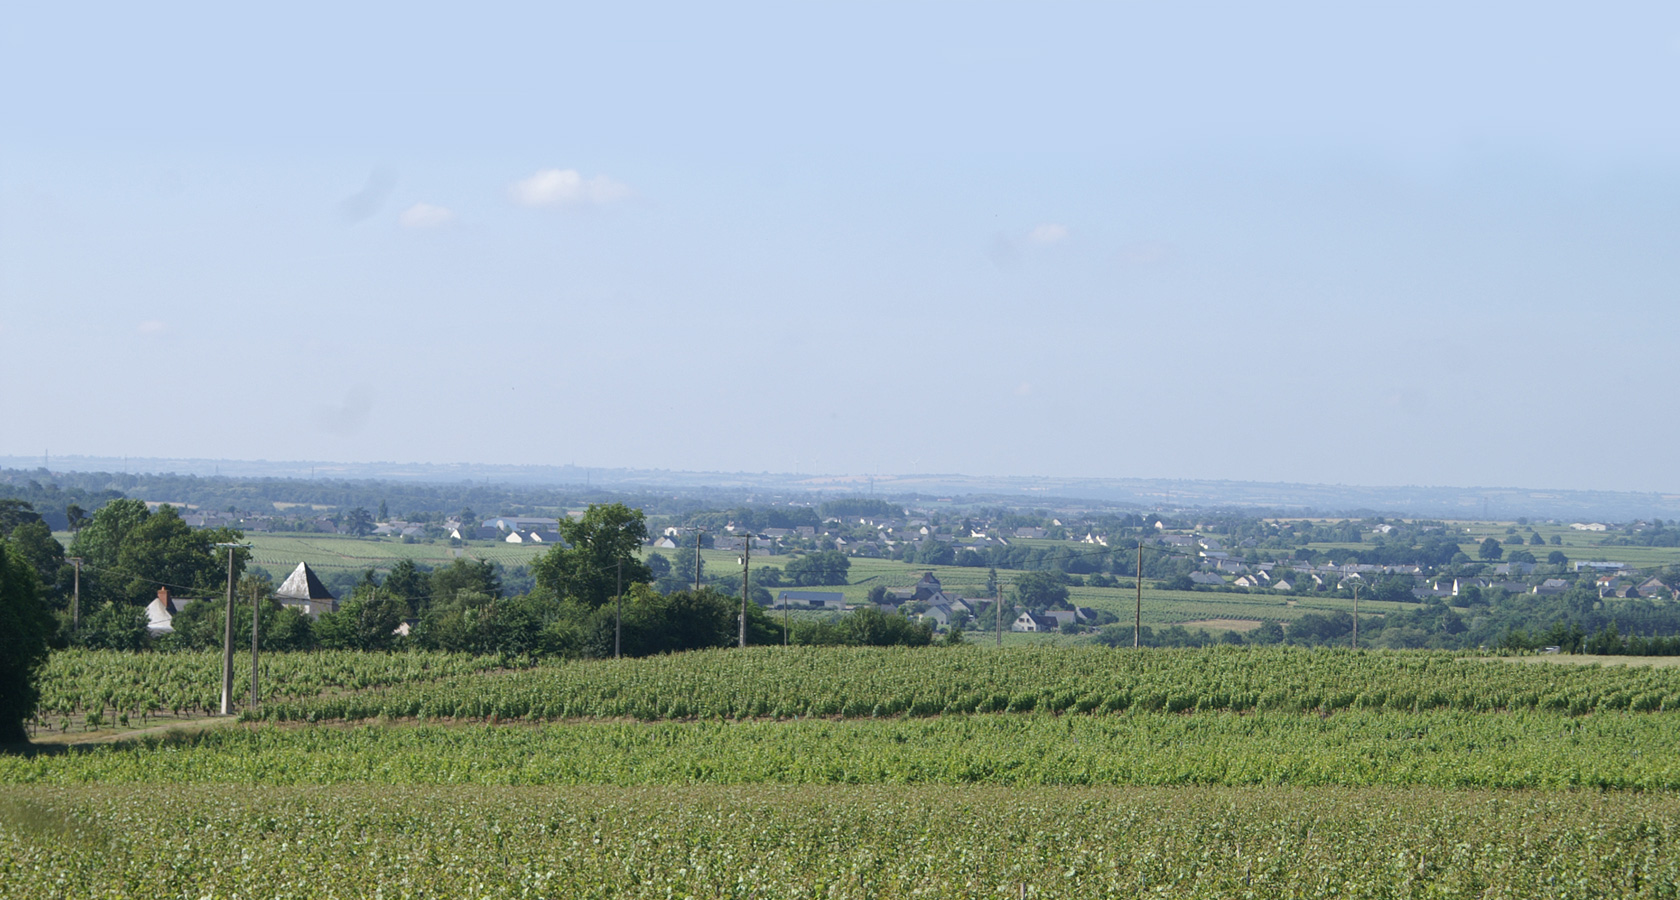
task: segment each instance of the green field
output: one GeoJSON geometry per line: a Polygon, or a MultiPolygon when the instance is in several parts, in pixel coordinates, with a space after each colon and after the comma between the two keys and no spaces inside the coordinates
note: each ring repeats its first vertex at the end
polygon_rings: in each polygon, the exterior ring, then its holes
{"type": "MultiPolygon", "coordinates": [[[[763,648],[614,661],[534,664],[439,654],[273,654],[266,660],[279,697],[243,721],[198,719],[192,731],[54,734],[55,743],[0,754],[0,897],[782,897],[786,898],[1035,897],[1674,898],[1680,883],[1680,756],[1675,750],[1680,668],[1531,664],[1431,653],[1292,649],[1112,650],[945,648],[763,648]]],[[[137,702],[217,675],[215,654],[126,654],[79,651],[54,655],[43,690],[84,703],[137,702]]]]}
{"type": "Polygon", "coordinates": [[[1594,793],[1447,791],[1426,789],[1040,788],[850,786],[520,787],[347,785],[322,787],[145,784],[130,786],[23,786],[0,792],[0,898],[162,897],[763,898],[806,900],[997,897],[1364,898],[1671,898],[1680,876],[1680,801],[1669,793],[1605,797],[1594,793]]]}

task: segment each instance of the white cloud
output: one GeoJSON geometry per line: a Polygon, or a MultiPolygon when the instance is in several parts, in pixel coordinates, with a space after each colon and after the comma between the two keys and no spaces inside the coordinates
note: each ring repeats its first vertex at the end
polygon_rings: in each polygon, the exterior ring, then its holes
{"type": "Polygon", "coordinates": [[[1033,393],[1033,385],[1029,382],[1023,382],[1013,390],[1014,396],[1027,396],[1033,393]]]}
{"type": "Polygon", "coordinates": [[[1028,233],[1027,240],[1033,244],[1046,245],[1057,243],[1067,238],[1070,232],[1066,226],[1058,224],[1047,223],[1038,225],[1028,233]]]}
{"type": "Polygon", "coordinates": [[[401,214],[398,223],[405,228],[432,228],[444,225],[453,220],[454,216],[453,212],[447,208],[420,202],[415,204],[401,214]]]}
{"type": "Polygon", "coordinates": [[[138,324],[136,329],[139,334],[159,334],[165,331],[166,327],[163,322],[156,320],[148,320],[138,324]]]}
{"type": "Polygon", "coordinates": [[[576,170],[545,169],[510,186],[509,193],[514,202],[530,207],[558,207],[608,204],[628,197],[631,191],[627,186],[604,175],[598,175],[586,179],[576,170]]]}

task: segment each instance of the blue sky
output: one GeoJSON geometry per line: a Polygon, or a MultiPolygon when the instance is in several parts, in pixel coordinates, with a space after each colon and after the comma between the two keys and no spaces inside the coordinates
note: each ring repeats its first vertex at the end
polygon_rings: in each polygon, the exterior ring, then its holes
{"type": "Polygon", "coordinates": [[[819,473],[942,472],[1680,491],[1671,449],[1680,439],[1680,394],[1674,386],[1680,239],[1680,8],[1661,4],[890,4],[389,6],[305,4],[255,11],[211,5],[32,4],[0,22],[0,442],[1,453],[564,464],[819,473]]]}

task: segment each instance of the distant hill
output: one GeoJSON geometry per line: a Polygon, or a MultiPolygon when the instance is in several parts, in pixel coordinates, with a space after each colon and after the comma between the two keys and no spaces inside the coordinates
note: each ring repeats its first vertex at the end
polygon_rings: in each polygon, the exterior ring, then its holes
{"type": "MultiPolygon", "coordinates": [[[[49,461],[56,472],[156,473],[216,477],[450,485],[476,484],[506,488],[536,488],[637,493],[660,489],[738,494],[762,491],[779,495],[850,496],[912,497],[934,502],[946,499],[971,503],[983,498],[1060,507],[1088,504],[1157,510],[1220,509],[1288,514],[1341,515],[1359,513],[1450,518],[1541,518],[1622,521],[1644,518],[1680,519],[1680,494],[1535,489],[1514,487],[1366,486],[1147,478],[1060,478],[942,474],[888,475],[818,475],[519,465],[127,458],[56,456],[49,461]]],[[[0,457],[0,469],[39,470],[40,457],[0,457]]]]}

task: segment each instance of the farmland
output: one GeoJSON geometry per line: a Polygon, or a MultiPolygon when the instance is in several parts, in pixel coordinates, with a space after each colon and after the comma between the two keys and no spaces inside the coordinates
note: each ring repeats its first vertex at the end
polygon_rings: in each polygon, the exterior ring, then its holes
{"type": "Polygon", "coordinates": [[[90,896],[231,897],[373,896],[611,898],[821,898],[1169,896],[1180,897],[1671,897],[1680,876],[1680,802],[1673,796],[1376,789],[1056,788],[1027,791],[986,787],[902,789],[888,786],[486,787],[430,786],[394,792],[376,785],[286,788],[214,785],[34,786],[8,789],[0,802],[0,897],[90,896]]]}
{"type": "MultiPolygon", "coordinates": [[[[0,897],[121,895],[220,896],[907,897],[1023,896],[1672,897],[1680,878],[1680,756],[1674,748],[1680,669],[1523,664],[1438,653],[1222,648],[1135,651],[1044,647],[764,648],[609,661],[550,662],[440,654],[265,654],[272,699],[237,722],[92,742],[0,757],[0,897]]],[[[66,712],[169,695],[187,683],[214,687],[215,655],[82,652],[56,654],[42,690],[66,712]]]]}

